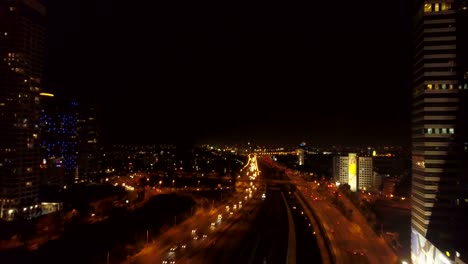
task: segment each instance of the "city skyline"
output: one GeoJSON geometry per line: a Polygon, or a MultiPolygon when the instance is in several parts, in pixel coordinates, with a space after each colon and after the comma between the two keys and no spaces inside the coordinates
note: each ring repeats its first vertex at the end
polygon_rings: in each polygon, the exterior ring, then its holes
{"type": "Polygon", "coordinates": [[[265,144],[269,143],[292,144],[305,141],[315,144],[409,144],[411,85],[410,76],[411,62],[411,6],[403,1],[395,3],[396,9],[389,10],[381,3],[335,3],[339,8],[323,3],[314,6],[303,3],[281,5],[277,3],[245,5],[241,3],[232,6],[204,3],[182,5],[160,4],[128,6],[104,1],[58,3],[48,3],[49,40],[45,90],[77,101],[92,101],[103,105],[104,117],[103,131],[104,139],[116,143],[203,142],[220,142],[229,143],[252,140],[265,144]],[[330,16],[311,10],[330,10],[330,16]]]}
{"type": "Polygon", "coordinates": [[[266,2],[232,3],[207,2],[132,4],[110,0],[58,2],[45,0],[0,0],[0,223],[0,260],[24,263],[46,259],[50,262],[93,263],[124,261],[123,263],[242,263],[284,261],[288,263],[466,263],[468,207],[468,107],[468,0],[454,0],[383,3],[369,2],[297,3],[266,2]]]}

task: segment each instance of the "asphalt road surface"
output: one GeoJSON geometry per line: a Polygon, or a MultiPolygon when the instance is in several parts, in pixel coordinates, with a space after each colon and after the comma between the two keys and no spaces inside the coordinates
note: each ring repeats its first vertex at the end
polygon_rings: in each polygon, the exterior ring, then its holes
{"type": "MultiPolygon", "coordinates": [[[[215,242],[203,250],[192,263],[208,263],[239,264],[287,264],[288,247],[290,254],[294,254],[297,264],[306,263],[321,263],[321,256],[316,241],[312,226],[295,199],[293,186],[279,184],[279,185],[266,185],[264,199],[254,198],[256,200],[249,209],[242,214],[233,216],[232,223],[219,234],[215,242]],[[289,239],[289,229],[291,225],[294,229],[295,237],[290,246],[289,239]],[[288,209],[292,214],[292,224],[288,220],[288,209]]],[[[264,173],[263,177],[281,179],[284,175],[264,173]]]]}

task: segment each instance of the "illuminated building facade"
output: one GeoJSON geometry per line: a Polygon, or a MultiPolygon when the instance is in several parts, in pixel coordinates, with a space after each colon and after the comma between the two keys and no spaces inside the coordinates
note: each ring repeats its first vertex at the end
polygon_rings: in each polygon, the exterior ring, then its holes
{"type": "Polygon", "coordinates": [[[40,129],[41,167],[43,170],[41,181],[41,185],[50,186],[62,187],[66,184],[72,183],[77,171],[78,131],[77,127],[78,115],[76,103],[62,102],[57,99],[51,94],[45,93],[41,93],[41,104],[42,108],[40,118],[40,129]]]}
{"type": "Polygon", "coordinates": [[[351,191],[356,191],[357,189],[357,154],[355,153],[349,153],[348,156],[348,179],[347,181],[350,186],[351,191]]]}
{"type": "Polygon", "coordinates": [[[415,7],[415,45],[413,79],[412,144],[412,175],[411,256],[413,263],[462,263],[462,259],[466,262],[468,244],[466,240],[468,236],[468,178],[467,167],[468,135],[467,126],[468,58],[468,2],[464,0],[450,0],[430,1],[417,0],[415,7]]]}
{"type": "Polygon", "coordinates": [[[305,155],[308,150],[308,147],[305,142],[302,142],[299,146],[297,150],[298,160],[298,164],[299,166],[303,166],[305,163],[305,155]]]}
{"type": "Polygon", "coordinates": [[[45,7],[35,0],[0,0],[0,218],[11,220],[17,217],[23,217],[27,218],[35,216],[38,211],[38,194],[40,154],[38,141],[39,133],[39,120],[41,83],[43,72],[45,45],[45,7]]]}
{"type": "Polygon", "coordinates": [[[99,169],[99,154],[98,139],[99,133],[97,120],[98,112],[96,106],[60,100],[55,98],[49,94],[42,93],[41,100],[42,107],[40,127],[41,131],[40,135],[41,141],[42,168],[47,168],[48,174],[43,179],[42,183],[46,185],[68,185],[89,180],[94,176],[99,169]],[[57,172],[63,169],[64,175],[60,180],[57,172]]]}
{"type": "Polygon", "coordinates": [[[357,153],[349,153],[348,156],[333,156],[333,175],[336,180],[341,184],[345,183],[350,185],[352,191],[360,190],[365,189],[377,188],[381,185],[376,186],[376,181],[378,185],[379,183],[375,178],[379,175],[373,174],[373,161],[372,157],[360,157],[355,154],[357,153]]]}

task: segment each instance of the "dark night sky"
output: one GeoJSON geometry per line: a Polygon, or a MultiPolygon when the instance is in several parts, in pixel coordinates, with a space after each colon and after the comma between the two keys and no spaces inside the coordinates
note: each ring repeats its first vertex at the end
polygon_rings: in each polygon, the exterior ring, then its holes
{"type": "Polygon", "coordinates": [[[103,129],[106,142],[127,142],[150,143],[186,141],[237,141],[250,139],[260,143],[274,142],[295,144],[305,140],[309,145],[340,143],[362,144],[385,143],[407,144],[409,137],[411,34],[410,1],[400,0],[389,2],[371,1],[272,1],[179,1],[50,0],[48,5],[49,15],[48,65],[46,75],[46,89],[65,97],[84,102],[93,101],[102,105],[105,119],[103,129]]]}

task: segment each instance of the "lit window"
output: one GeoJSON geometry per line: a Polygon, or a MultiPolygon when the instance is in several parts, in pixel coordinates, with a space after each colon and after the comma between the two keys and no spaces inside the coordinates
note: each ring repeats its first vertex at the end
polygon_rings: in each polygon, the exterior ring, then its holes
{"type": "Polygon", "coordinates": [[[432,12],[432,9],[431,4],[425,4],[424,7],[424,12],[432,12]]]}
{"type": "Polygon", "coordinates": [[[442,3],[441,6],[441,11],[446,11],[451,9],[451,3],[442,3]]]}
{"type": "Polygon", "coordinates": [[[428,128],[427,130],[427,134],[432,134],[432,128],[428,128]]]}
{"type": "Polygon", "coordinates": [[[427,88],[428,90],[432,90],[432,84],[427,84],[427,88]]]}
{"type": "Polygon", "coordinates": [[[439,6],[440,8],[440,4],[439,3],[435,3],[437,4],[434,4],[434,10],[435,12],[439,12],[440,10],[439,6]]]}
{"type": "Polygon", "coordinates": [[[454,134],[454,128],[449,128],[449,132],[450,134],[454,134]]]}

